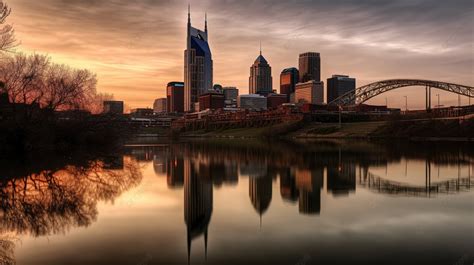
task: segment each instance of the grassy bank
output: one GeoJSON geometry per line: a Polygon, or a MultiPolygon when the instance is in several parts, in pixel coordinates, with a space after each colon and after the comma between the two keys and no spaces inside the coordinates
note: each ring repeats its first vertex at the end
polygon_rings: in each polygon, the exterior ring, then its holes
{"type": "Polygon", "coordinates": [[[241,128],[209,131],[205,130],[196,131],[181,133],[178,137],[185,138],[267,138],[271,137],[286,138],[311,138],[320,139],[338,138],[342,139],[347,138],[387,138],[441,140],[474,140],[474,118],[464,120],[452,119],[438,119],[416,120],[408,121],[400,120],[369,122],[364,122],[344,123],[340,126],[336,123],[297,122],[293,123],[287,123],[270,126],[254,128],[241,128]]]}
{"type": "Polygon", "coordinates": [[[389,138],[412,139],[421,138],[419,139],[462,140],[470,140],[474,139],[474,119],[462,120],[453,119],[445,120],[420,120],[406,121],[400,120],[376,122],[343,123],[340,128],[338,124],[324,123],[307,123],[302,129],[291,132],[288,136],[294,138],[389,138]]]}
{"type": "Polygon", "coordinates": [[[285,136],[292,132],[301,128],[304,126],[304,122],[286,122],[284,123],[261,127],[250,127],[229,129],[215,130],[202,130],[180,133],[179,137],[187,138],[191,137],[192,138],[252,138],[257,138],[280,137],[285,136]]]}

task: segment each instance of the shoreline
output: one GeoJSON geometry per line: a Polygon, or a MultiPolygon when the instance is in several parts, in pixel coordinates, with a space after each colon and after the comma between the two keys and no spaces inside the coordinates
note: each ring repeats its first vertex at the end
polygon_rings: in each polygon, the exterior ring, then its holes
{"type": "Polygon", "coordinates": [[[436,142],[440,141],[459,142],[474,142],[474,119],[468,119],[460,123],[456,120],[403,121],[396,120],[390,121],[343,123],[341,127],[336,123],[324,123],[312,122],[277,124],[277,125],[262,127],[249,127],[228,129],[212,130],[200,130],[176,133],[162,131],[154,133],[149,132],[145,133],[136,133],[132,138],[139,138],[148,140],[157,139],[266,139],[281,139],[294,140],[301,139],[316,140],[320,139],[373,140],[394,140],[417,141],[425,141],[436,142]]]}
{"type": "MultiPolygon", "coordinates": [[[[338,140],[352,140],[356,139],[361,140],[389,140],[387,139],[395,140],[418,141],[430,141],[435,142],[439,141],[460,142],[474,142],[474,137],[417,137],[375,136],[324,136],[321,135],[317,136],[297,136],[289,137],[287,136],[273,137],[273,139],[294,140],[329,140],[333,139],[338,140]]],[[[195,135],[190,135],[180,136],[174,139],[199,139],[203,140],[214,139],[265,139],[258,136],[244,136],[222,135],[205,135],[197,134],[195,135]]],[[[157,135],[152,134],[140,135],[141,134],[131,137],[134,139],[155,139],[166,140],[174,138],[173,137],[164,135],[156,134],[157,135]]],[[[126,143],[126,145],[134,145],[132,144],[126,143]]]]}

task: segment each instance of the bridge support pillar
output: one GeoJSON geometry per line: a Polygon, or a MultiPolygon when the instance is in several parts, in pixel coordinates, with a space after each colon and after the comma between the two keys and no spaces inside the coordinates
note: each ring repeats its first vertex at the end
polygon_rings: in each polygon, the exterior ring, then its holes
{"type": "Polygon", "coordinates": [[[430,86],[426,86],[426,110],[429,111],[431,110],[431,88],[430,86]]]}

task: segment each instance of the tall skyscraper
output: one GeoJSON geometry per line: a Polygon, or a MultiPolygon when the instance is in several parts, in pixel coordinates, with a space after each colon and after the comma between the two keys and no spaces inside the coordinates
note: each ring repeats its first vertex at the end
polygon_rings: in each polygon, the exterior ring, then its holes
{"type": "Polygon", "coordinates": [[[272,81],[271,68],[266,59],[262,56],[262,52],[260,48],[260,54],[257,58],[254,63],[250,68],[249,87],[249,94],[266,94],[271,93],[273,89],[272,85],[272,81]]]}
{"type": "Polygon", "coordinates": [[[284,94],[288,97],[287,98],[288,103],[290,99],[290,95],[295,92],[295,86],[299,81],[299,70],[293,67],[291,68],[287,68],[282,71],[280,77],[280,94],[284,94]]]}
{"type": "MultiPolygon", "coordinates": [[[[327,81],[327,103],[329,103],[339,97],[349,92],[355,93],[356,85],[356,79],[354,78],[350,78],[349,76],[345,75],[333,75],[332,78],[328,78],[327,81]]],[[[351,104],[355,104],[355,100],[351,104]]]]}
{"type": "Polygon", "coordinates": [[[321,81],[321,73],[320,58],[320,54],[315,52],[308,52],[299,55],[299,70],[300,82],[306,82],[312,80],[319,81],[317,82],[321,81]]]}
{"type": "Polygon", "coordinates": [[[208,42],[207,15],[205,21],[205,31],[200,30],[191,26],[190,13],[189,6],[188,8],[187,39],[187,47],[184,53],[184,77],[185,89],[184,100],[184,111],[194,111],[194,106],[198,101],[199,96],[212,89],[213,83],[213,64],[211,51],[208,42]]]}

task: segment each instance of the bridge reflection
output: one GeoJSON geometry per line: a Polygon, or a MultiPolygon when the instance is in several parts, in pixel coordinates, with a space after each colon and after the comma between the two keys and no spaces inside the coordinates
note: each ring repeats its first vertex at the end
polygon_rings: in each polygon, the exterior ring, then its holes
{"type": "Polygon", "coordinates": [[[365,177],[358,182],[359,185],[373,191],[380,193],[392,195],[403,196],[429,197],[438,194],[453,194],[466,191],[470,191],[471,186],[474,184],[474,180],[468,177],[466,178],[456,178],[440,182],[428,183],[424,186],[416,186],[394,181],[388,180],[372,174],[368,173],[365,177]]]}
{"type": "Polygon", "coordinates": [[[470,172],[470,167],[468,170],[468,177],[462,177],[450,178],[446,180],[433,182],[431,180],[431,167],[429,162],[426,162],[425,179],[425,185],[415,185],[392,180],[378,176],[372,173],[367,168],[362,169],[362,173],[359,176],[358,185],[374,192],[396,196],[432,197],[440,194],[457,194],[455,193],[470,191],[471,187],[474,183],[474,179],[471,179],[470,172]]]}

